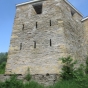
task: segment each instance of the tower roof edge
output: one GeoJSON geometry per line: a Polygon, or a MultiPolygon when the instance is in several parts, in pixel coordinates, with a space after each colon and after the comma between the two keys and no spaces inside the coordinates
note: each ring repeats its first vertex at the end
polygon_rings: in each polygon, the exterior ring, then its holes
{"type": "Polygon", "coordinates": [[[82,22],[86,20],[88,20],[88,16],[86,17],[81,20],[82,22]]]}
{"type": "Polygon", "coordinates": [[[68,5],[76,11],[79,15],[83,17],[83,15],[71,4],[68,0],[64,0],[68,5]]]}
{"type": "Polygon", "coordinates": [[[42,1],[46,1],[44,0],[32,0],[34,1],[30,1],[19,4],[15,5],[17,6],[15,7],[20,6],[33,3],[42,1]]]}

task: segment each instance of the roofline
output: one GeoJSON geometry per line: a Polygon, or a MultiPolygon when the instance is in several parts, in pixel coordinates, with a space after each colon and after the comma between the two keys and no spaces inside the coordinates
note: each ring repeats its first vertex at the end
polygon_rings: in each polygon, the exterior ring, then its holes
{"type": "Polygon", "coordinates": [[[86,17],[81,20],[82,22],[88,19],[88,17],[86,17]]]}
{"type": "MultiPolygon", "coordinates": [[[[26,2],[19,4],[15,5],[17,6],[15,7],[20,6],[33,3],[41,1],[39,0],[34,0],[32,1],[26,2]]],[[[73,8],[79,15],[83,17],[83,15],[71,4],[68,0],[64,0],[67,4],[73,8]]],[[[45,0],[40,0],[43,1],[45,0]]]]}
{"type": "Polygon", "coordinates": [[[32,1],[26,2],[19,4],[15,5],[17,6],[15,7],[20,6],[33,3],[41,1],[45,1],[43,0],[34,0],[32,1]]]}
{"type": "Polygon", "coordinates": [[[79,15],[83,17],[83,15],[71,4],[68,0],[64,0],[67,4],[73,8],[79,15]]]}

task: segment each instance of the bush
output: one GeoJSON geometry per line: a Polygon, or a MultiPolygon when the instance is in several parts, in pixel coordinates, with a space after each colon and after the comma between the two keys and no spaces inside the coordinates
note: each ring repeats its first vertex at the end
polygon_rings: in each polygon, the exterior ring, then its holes
{"type": "Polygon", "coordinates": [[[0,53],[0,74],[4,74],[5,70],[6,60],[7,62],[7,55],[9,54],[5,53],[0,53]]]}
{"type": "Polygon", "coordinates": [[[85,68],[82,64],[78,67],[80,68],[77,68],[74,72],[74,77],[76,81],[81,81],[85,79],[83,79],[85,75],[85,68]]]}
{"type": "Polygon", "coordinates": [[[0,84],[0,88],[25,88],[23,86],[23,82],[19,80],[18,81],[16,75],[12,75],[14,76],[10,76],[12,77],[4,82],[1,82],[0,84]]]}
{"type": "Polygon", "coordinates": [[[74,66],[76,63],[76,61],[73,62],[72,58],[70,56],[66,58],[61,58],[63,65],[61,75],[62,79],[67,80],[74,78],[74,66]]]}
{"type": "Polygon", "coordinates": [[[14,76],[10,76],[12,77],[4,82],[0,82],[0,88],[43,88],[45,87],[41,85],[36,82],[33,81],[24,83],[20,80],[18,80],[16,75],[12,75],[14,76]]]}
{"type": "Polygon", "coordinates": [[[24,78],[28,81],[30,81],[31,80],[30,69],[28,68],[26,76],[24,78]]]}
{"type": "Polygon", "coordinates": [[[88,74],[88,56],[86,59],[86,66],[85,73],[88,74]]]}

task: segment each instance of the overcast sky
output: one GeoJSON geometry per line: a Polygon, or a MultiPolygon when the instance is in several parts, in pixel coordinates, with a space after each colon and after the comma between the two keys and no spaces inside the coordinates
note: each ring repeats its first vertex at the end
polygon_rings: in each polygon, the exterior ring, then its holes
{"type": "MultiPolygon", "coordinates": [[[[28,1],[31,1],[29,0],[0,0],[0,52],[8,52],[9,47],[10,43],[10,41],[12,30],[14,19],[16,8],[15,6],[16,4],[28,1]]],[[[78,11],[80,11],[83,15],[84,17],[88,16],[88,0],[68,0],[74,7],[78,9],[78,11]]]]}

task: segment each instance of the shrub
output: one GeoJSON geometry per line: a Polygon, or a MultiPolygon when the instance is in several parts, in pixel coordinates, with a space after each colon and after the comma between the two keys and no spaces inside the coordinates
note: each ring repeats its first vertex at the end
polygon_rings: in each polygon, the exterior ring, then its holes
{"type": "Polygon", "coordinates": [[[85,66],[84,68],[83,64],[82,64],[79,66],[80,67],[75,70],[74,71],[74,77],[76,81],[80,81],[85,80],[83,79],[85,75],[84,76],[85,72],[85,66]]]}
{"type": "Polygon", "coordinates": [[[10,77],[11,78],[5,81],[6,82],[1,82],[0,84],[0,88],[23,88],[23,82],[20,80],[18,80],[16,75],[14,75],[10,77]]]}
{"type": "Polygon", "coordinates": [[[88,74],[88,56],[86,59],[86,66],[85,73],[88,74]]]}
{"type": "Polygon", "coordinates": [[[75,79],[76,81],[80,81],[84,80],[83,77],[84,79],[85,69],[85,68],[83,64],[80,64],[78,68],[74,68],[77,66],[75,66],[77,62],[78,61],[73,61],[73,60],[70,56],[66,58],[61,58],[63,65],[61,75],[62,79],[66,80],[75,79]]]}
{"type": "Polygon", "coordinates": [[[24,78],[28,81],[30,81],[31,80],[30,69],[28,68],[26,76],[24,78]]]}
{"type": "Polygon", "coordinates": [[[23,82],[23,81],[17,79],[17,77],[14,73],[14,75],[9,78],[11,79],[9,79],[4,82],[0,82],[0,88],[43,88],[45,87],[41,85],[36,82],[32,81],[24,83],[23,82]]]}
{"type": "Polygon", "coordinates": [[[6,53],[0,53],[0,74],[4,74],[5,70],[5,68],[7,57],[8,54],[6,53]]]}
{"type": "Polygon", "coordinates": [[[61,58],[63,65],[61,75],[62,79],[67,80],[74,78],[74,66],[76,63],[76,61],[73,61],[73,60],[70,56],[66,58],[61,58]]]}

